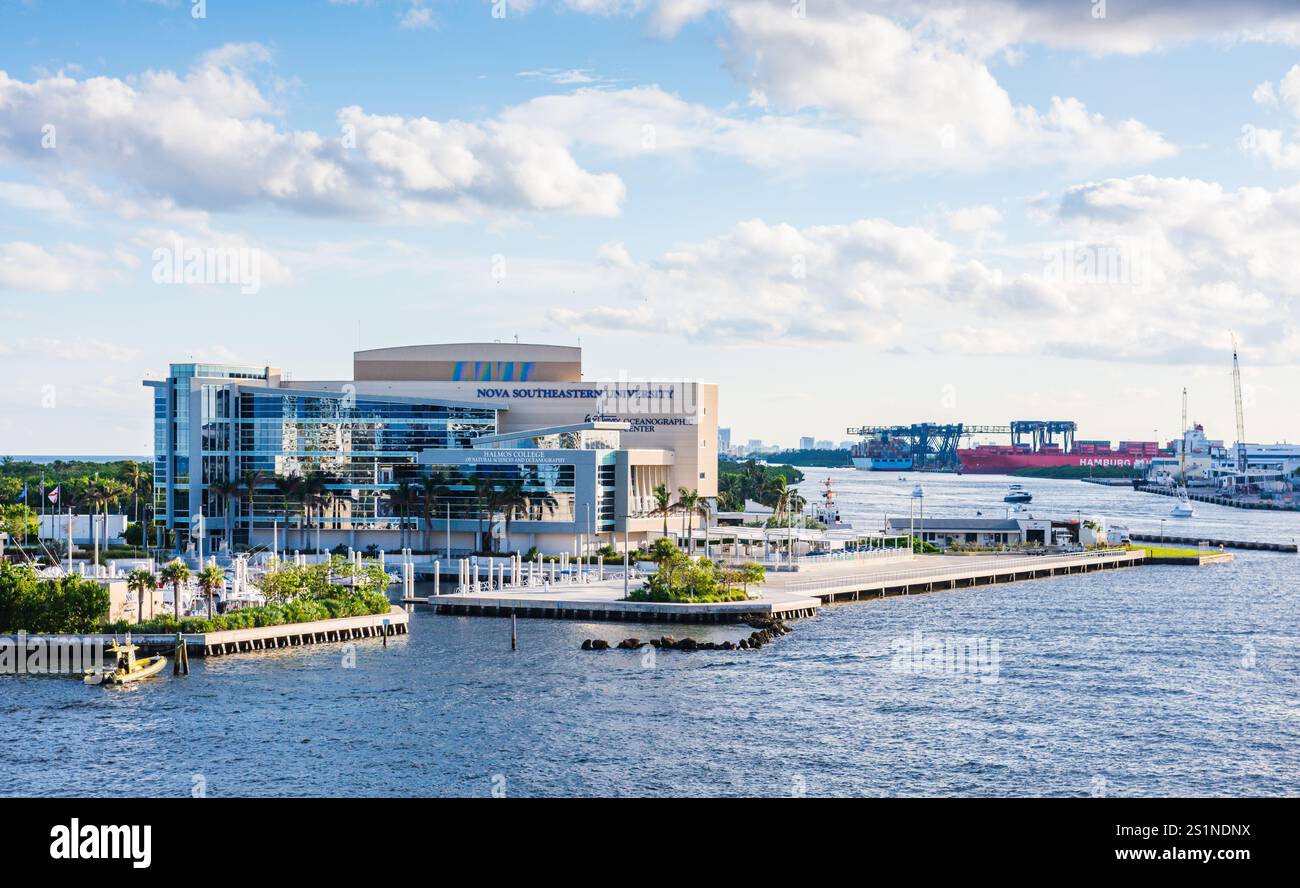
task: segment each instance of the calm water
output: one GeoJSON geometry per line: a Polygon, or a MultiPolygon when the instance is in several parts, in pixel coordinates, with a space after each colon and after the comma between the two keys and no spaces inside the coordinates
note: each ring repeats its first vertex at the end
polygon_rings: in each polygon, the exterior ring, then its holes
{"type": "MultiPolygon", "coordinates": [[[[124,690],[90,689],[68,679],[0,678],[0,794],[188,795],[200,774],[209,795],[489,795],[495,783],[509,795],[732,794],[1048,795],[1300,794],[1300,564],[1294,556],[1241,553],[1232,565],[1201,569],[1153,567],[834,607],[756,654],[663,654],[651,665],[638,652],[581,653],[583,637],[648,636],[662,627],[519,621],[521,651],[510,653],[507,620],[415,616],[410,637],[356,646],[355,668],[345,668],[338,645],[194,662],[193,675],[124,690]],[[925,639],[965,636],[998,648],[997,668],[984,674],[913,674],[895,667],[895,644],[919,631],[925,639]]],[[[1035,511],[1106,516],[1156,527],[1170,500],[1076,483],[1034,481],[1035,511]]],[[[1005,478],[926,478],[926,514],[1000,513],[1005,478]]],[[[905,514],[912,481],[835,471],[846,511],[860,515],[905,514]]],[[[1273,539],[1295,536],[1300,517],[1198,506],[1203,516],[1189,523],[1202,534],[1273,539]]],[[[697,639],[737,638],[741,629],[692,628],[697,639]]]]}

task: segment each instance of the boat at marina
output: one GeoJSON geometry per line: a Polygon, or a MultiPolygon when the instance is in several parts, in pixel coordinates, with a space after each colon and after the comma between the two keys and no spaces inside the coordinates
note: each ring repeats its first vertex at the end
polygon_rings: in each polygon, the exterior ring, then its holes
{"type": "Polygon", "coordinates": [[[84,677],[84,683],[88,685],[123,685],[138,682],[159,674],[167,665],[167,658],[161,655],[142,658],[135,657],[137,646],[131,644],[129,634],[124,645],[115,643],[106,651],[113,656],[113,665],[99,670],[87,670],[84,677]]]}

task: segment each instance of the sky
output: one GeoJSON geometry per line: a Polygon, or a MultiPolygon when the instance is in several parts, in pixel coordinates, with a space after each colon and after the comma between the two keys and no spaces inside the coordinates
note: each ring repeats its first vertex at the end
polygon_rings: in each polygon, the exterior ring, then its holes
{"type": "Polygon", "coordinates": [[[587,378],[696,379],[719,383],[721,422],[737,441],[845,440],[847,426],[935,421],[1001,425],[1012,419],[1075,419],[1082,439],[1169,439],[1179,432],[1182,394],[1212,437],[1235,440],[1231,358],[1234,335],[1241,354],[1247,440],[1268,442],[1300,438],[1297,416],[1300,198],[1300,5],[1288,0],[933,0],[459,0],[206,0],[109,0],[71,5],[47,0],[0,0],[0,454],[148,454],[152,447],[150,379],[187,360],[279,365],[298,379],[348,379],[353,349],[456,340],[581,344],[587,378]]]}

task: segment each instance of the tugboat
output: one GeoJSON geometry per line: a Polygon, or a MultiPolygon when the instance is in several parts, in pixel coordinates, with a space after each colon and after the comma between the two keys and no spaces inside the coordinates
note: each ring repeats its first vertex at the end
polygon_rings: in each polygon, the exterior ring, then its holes
{"type": "Polygon", "coordinates": [[[1005,494],[1003,501],[1009,503],[1028,503],[1032,501],[1032,494],[1025,490],[1022,484],[1014,483],[1009,486],[1006,496],[1005,494]]]}
{"type": "Polygon", "coordinates": [[[161,655],[137,659],[135,653],[138,648],[130,643],[129,633],[123,646],[115,642],[107,651],[114,656],[114,665],[100,670],[87,670],[83,679],[86,685],[123,685],[137,682],[158,674],[167,666],[167,659],[161,655]]]}

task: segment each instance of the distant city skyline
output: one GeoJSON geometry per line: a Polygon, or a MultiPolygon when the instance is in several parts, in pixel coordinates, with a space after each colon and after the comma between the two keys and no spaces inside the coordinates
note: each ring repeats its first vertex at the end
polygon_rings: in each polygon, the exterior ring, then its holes
{"type": "Polygon", "coordinates": [[[1300,438],[1293,387],[1300,364],[1300,280],[1291,271],[1300,231],[1300,6],[1280,0],[1154,0],[1140,5],[1059,0],[608,2],[537,0],[433,5],[422,0],[296,0],[267,4],[128,1],[78,6],[74,25],[59,5],[29,1],[0,8],[0,453],[151,452],[148,377],[163,378],[171,361],[280,363],[298,379],[345,378],[352,348],[474,340],[580,344],[591,379],[664,375],[720,384],[720,421],[744,439],[841,441],[852,425],[1071,419],[1086,439],[1168,440],[1179,435],[1182,388],[1211,436],[1235,440],[1230,335],[1241,343],[1247,441],[1266,443],[1300,438]]]}

